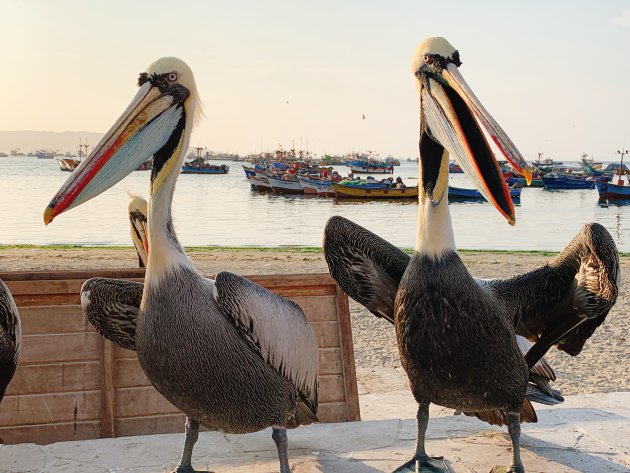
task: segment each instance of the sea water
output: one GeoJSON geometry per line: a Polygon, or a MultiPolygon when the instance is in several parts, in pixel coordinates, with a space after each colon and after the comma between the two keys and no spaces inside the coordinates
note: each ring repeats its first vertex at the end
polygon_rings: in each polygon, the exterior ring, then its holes
{"type": "MultiPolygon", "coordinates": [[[[231,167],[228,175],[203,175],[183,174],[179,176],[173,203],[174,224],[180,240],[184,246],[320,246],[325,223],[332,215],[341,215],[361,225],[400,247],[412,248],[415,243],[417,205],[416,201],[357,201],[299,195],[277,195],[252,191],[239,162],[219,161],[212,164],[226,164],[231,167]]],[[[43,223],[43,211],[52,197],[70,174],[60,171],[56,161],[29,157],[7,157],[0,160],[0,244],[22,244],[131,245],[127,212],[128,190],[147,196],[150,171],[136,171],[108,191],[80,206],[60,215],[47,228],[43,223]]],[[[587,222],[599,222],[607,228],[621,251],[630,251],[630,206],[598,204],[597,190],[549,191],[537,188],[523,188],[520,202],[516,206],[517,225],[512,228],[493,206],[486,202],[451,202],[450,209],[457,247],[470,249],[562,250],[587,222]]],[[[417,185],[418,163],[404,162],[394,170],[394,177],[401,176],[407,185],[417,185]]],[[[450,174],[451,184],[460,187],[473,187],[463,174],[450,174]]],[[[347,175],[349,168],[342,166],[335,168],[347,175]]]]}

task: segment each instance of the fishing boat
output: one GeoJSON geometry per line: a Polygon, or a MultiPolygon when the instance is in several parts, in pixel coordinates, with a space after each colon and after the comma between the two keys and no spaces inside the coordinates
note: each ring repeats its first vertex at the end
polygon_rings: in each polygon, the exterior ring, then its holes
{"type": "Polygon", "coordinates": [[[298,179],[303,189],[304,194],[324,196],[334,196],[336,192],[334,192],[331,179],[327,178],[314,178],[303,175],[297,175],[298,179]]]}
{"type": "Polygon", "coordinates": [[[588,189],[595,189],[595,180],[582,176],[576,176],[560,174],[555,172],[552,172],[542,177],[545,189],[554,190],[588,189]]]}
{"type": "Polygon", "coordinates": [[[55,157],[55,156],[54,152],[46,150],[39,150],[35,152],[35,156],[39,159],[51,159],[55,157]]]}
{"type": "Polygon", "coordinates": [[[350,169],[352,173],[359,173],[382,174],[389,174],[393,173],[393,165],[384,162],[363,160],[356,160],[352,161],[348,161],[347,165],[350,169]]]}
{"type": "Polygon", "coordinates": [[[301,184],[296,175],[287,173],[280,176],[267,176],[268,181],[274,193],[297,194],[303,194],[304,190],[301,184]]]}
{"type": "MultiPolygon", "coordinates": [[[[527,182],[525,178],[517,177],[505,177],[505,182],[509,187],[516,186],[520,186],[522,187],[527,186],[527,182]]],[[[541,178],[533,178],[531,182],[528,187],[540,188],[544,188],[544,183],[541,178]]]]}
{"type": "Polygon", "coordinates": [[[456,162],[452,161],[450,162],[449,163],[449,173],[463,173],[464,171],[462,169],[456,162]]]}
{"type": "Polygon", "coordinates": [[[80,164],[80,160],[75,159],[71,158],[64,158],[58,157],[57,160],[60,170],[65,171],[72,172],[80,164]]]}
{"type": "Polygon", "coordinates": [[[220,165],[212,165],[204,162],[200,163],[196,161],[185,163],[182,165],[181,172],[183,174],[227,174],[229,171],[229,166],[224,164],[220,165]]]}
{"type": "Polygon", "coordinates": [[[246,176],[249,182],[252,189],[259,191],[271,191],[272,189],[267,177],[265,173],[255,168],[250,167],[245,165],[242,165],[246,176]]]}
{"type": "MultiPolygon", "coordinates": [[[[483,196],[478,190],[474,189],[461,188],[452,186],[449,186],[448,195],[449,199],[454,200],[486,200],[483,196]]],[[[518,186],[519,187],[512,187],[509,189],[510,195],[513,200],[517,200],[520,199],[522,187],[518,186]]]]}
{"type": "Polygon", "coordinates": [[[363,185],[365,186],[343,184],[343,182],[331,184],[337,198],[343,198],[379,199],[395,199],[418,198],[418,187],[408,187],[396,189],[381,185],[363,185]]]}
{"type": "Polygon", "coordinates": [[[630,200],[630,179],[626,178],[630,174],[623,162],[624,155],[628,154],[628,150],[623,149],[616,152],[621,156],[620,164],[608,165],[610,166],[616,166],[616,173],[612,180],[607,182],[603,180],[596,181],[596,186],[600,200],[630,200]],[[625,174],[626,179],[623,178],[625,174]]]}

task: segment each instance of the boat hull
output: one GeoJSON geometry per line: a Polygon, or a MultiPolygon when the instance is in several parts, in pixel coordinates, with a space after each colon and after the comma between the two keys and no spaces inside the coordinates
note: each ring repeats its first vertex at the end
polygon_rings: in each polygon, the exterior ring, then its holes
{"type": "Polygon", "coordinates": [[[267,179],[274,193],[297,194],[303,194],[304,190],[302,186],[298,180],[285,180],[272,177],[268,175],[267,179]]]}
{"type": "Polygon", "coordinates": [[[596,181],[596,187],[599,194],[599,198],[605,200],[630,200],[630,184],[626,183],[625,185],[619,185],[606,182],[596,181]]]}
{"type": "Polygon", "coordinates": [[[404,189],[396,189],[369,187],[359,188],[361,187],[348,186],[341,184],[333,183],[332,186],[337,197],[344,198],[377,199],[395,199],[418,198],[418,187],[408,187],[404,189]]]}
{"type": "MultiPolygon", "coordinates": [[[[483,196],[478,190],[474,189],[459,188],[457,187],[449,186],[448,194],[449,200],[486,200],[483,196]]],[[[520,199],[521,193],[521,188],[510,188],[509,190],[511,198],[514,200],[520,199]]]]}
{"type": "Polygon", "coordinates": [[[334,191],[332,185],[332,181],[329,179],[313,179],[303,176],[298,176],[298,179],[304,190],[304,194],[324,196],[334,196],[334,191]]]}
{"type": "Polygon", "coordinates": [[[192,166],[187,166],[183,165],[180,173],[187,174],[226,174],[230,171],[228,166],[223,167],[211,168],[204,168],[192,166]]]}
{"type": "Polygon", "coordinates": [[[595,189],[595,180],[588,180],[573,178],[566,178],[542,177],[544,184],[546,189],[555,190],[587,189],[595,189]]]}

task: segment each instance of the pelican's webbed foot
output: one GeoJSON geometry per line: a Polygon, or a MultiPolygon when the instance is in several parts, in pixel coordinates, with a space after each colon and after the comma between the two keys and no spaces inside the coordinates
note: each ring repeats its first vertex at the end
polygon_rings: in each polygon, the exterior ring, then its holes
{"type": "Polygon", "coordinates": [[[452,473],[452,470],[448,466],[443,457],[433,457],[416,455],[410,460],[396,469],[393,473],[452,473]]]}
{"type": "Polygon", "coordinates": [[[214,472],[206,470],[194,470],[192,466],[184,465],[179,465],[173,473],[214,473],[214,472]]]}

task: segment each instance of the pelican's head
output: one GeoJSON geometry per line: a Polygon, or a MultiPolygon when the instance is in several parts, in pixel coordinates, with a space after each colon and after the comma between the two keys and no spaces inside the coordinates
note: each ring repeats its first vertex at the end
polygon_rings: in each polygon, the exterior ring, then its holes
{"type": "Polygon", "coordinates": [[[506,217],[511,224],[515,223],[514,207],[498,164],[480,127],[480,122],[510,163],[531,182],[531,170],[507,135],[485,109],[464,80],[458,69],[461,64],[459,53],[446,39],[439,37],[425,38],[417,47],[412,66],[419,90],[421,123],[420,136],[420,199],[430,199],[434,205],[439,204],[448,188],[448,156],[453,156],[483,195],[506,217]]]}
{"type": "Polygon", "coordinates": [[[147,225],[148,205],[146,200],[142,197],[134,193],[129,193],[131,199],[128,205],[128,211],[130,222],[130,230],[131,238],[138,255],[140,267],[145,267],[148,260],[148,246],[147,225]]]}
{"type": "Polygon", "coordinates": [[[156,193],[170,172],[179,169],[177,162],[183,160],[191,130],[196,117],[200,110],[194,76],[190,68],[181,59],[166,56],[154,62],[138,77],[139,90],[125,111],[90,154],[72,174],[53,198],[44,212],[44,220],[47,225],[59,214],[81,204],[107,190],[129,174],[150,157],[155,157],[151,177],[151,192],[156,193]]]}

